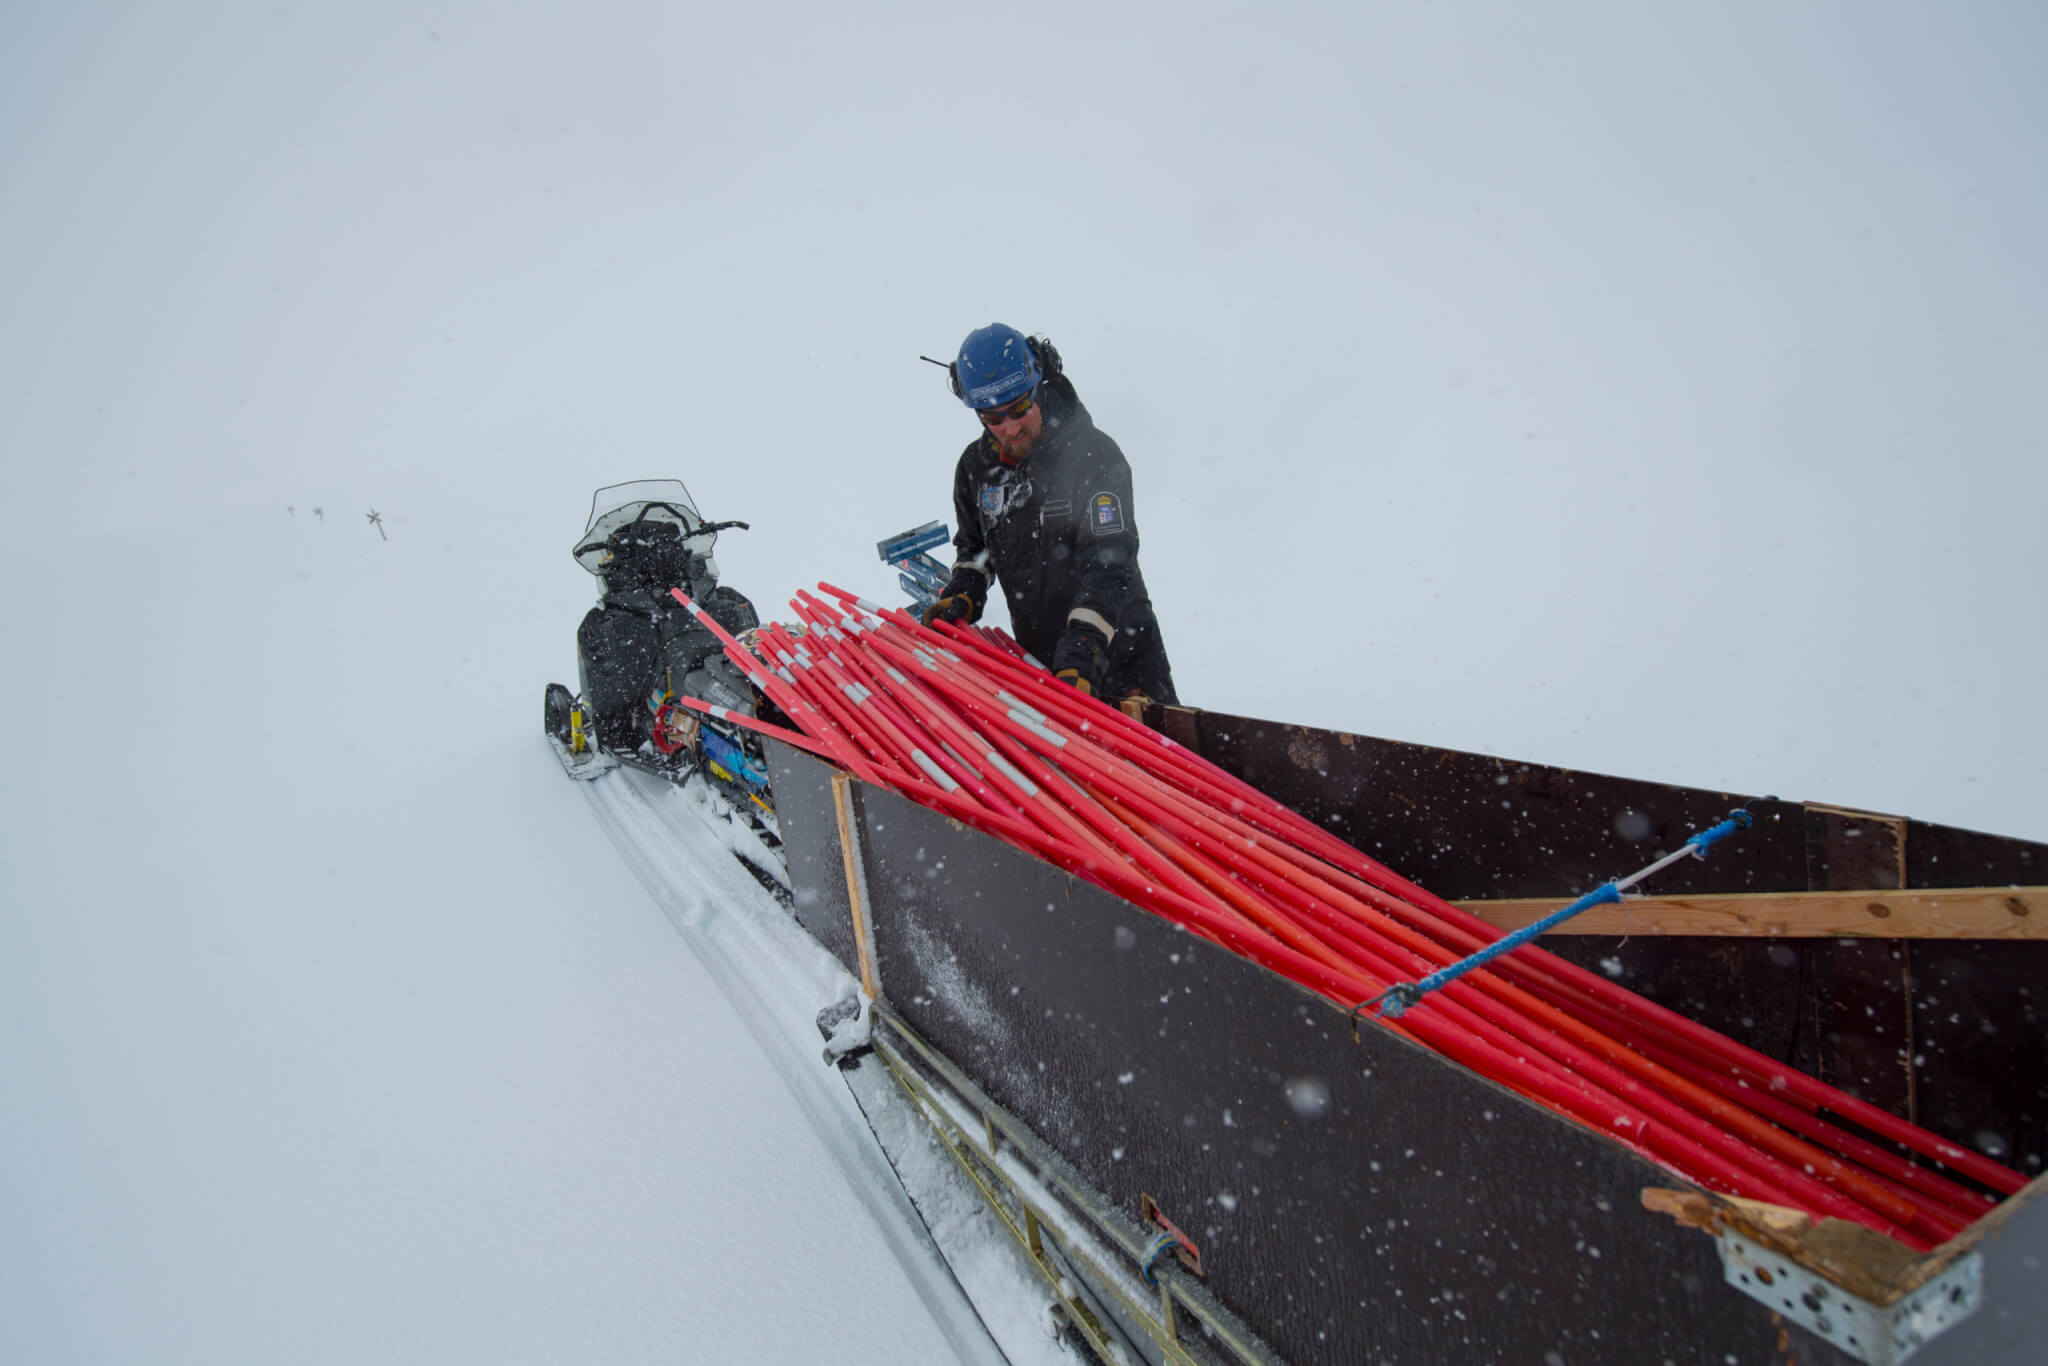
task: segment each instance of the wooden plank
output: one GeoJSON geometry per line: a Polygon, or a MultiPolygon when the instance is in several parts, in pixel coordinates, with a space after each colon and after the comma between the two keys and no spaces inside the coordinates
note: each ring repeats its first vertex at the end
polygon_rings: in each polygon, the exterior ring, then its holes
{"type": "MultiPolygon", "coordinates": [[[[1742,894],[1637,898],[1619,906],[1598,906],[1566,922],[1551,934],[1660,936],[1665,935],[1818,938],[1939,939],[2048,939],[2048,887],[2028,887],[1742,894]]],[[[1503,930],[1517,929],[1561,908],[1562,902],[1548,899],[1465,900],[1456,904],[1503,930]]]]}
{"type": "Polygon", "coordinates": [[[868,890],[860,837],[860,818],[854,808],[853,779],[848,775],[836,772],[831,780],[861,983],[870,998],[880,999],[881,993],[875,962],[868,890]]]}

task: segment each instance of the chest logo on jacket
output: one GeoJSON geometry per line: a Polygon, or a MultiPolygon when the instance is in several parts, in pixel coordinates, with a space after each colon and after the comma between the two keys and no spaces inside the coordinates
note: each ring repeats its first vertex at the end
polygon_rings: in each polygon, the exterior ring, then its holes
{"type": "Polygon", "coordinates": [[[978,505],[985,522],[995,522],[1012,510],[1019,508],[1029,502],[1033,491],[1029,478],[1021,478],[1013,481],[983,485],[978,492],[978,505]]]}
{"type": "Polygon", "coordinates": [[[1123,510],[1119,499],[1111,492],[1101,492],[1092,497],[1090,523],[1095,535],[1110,535],[1126,530],[1123,510]]]}

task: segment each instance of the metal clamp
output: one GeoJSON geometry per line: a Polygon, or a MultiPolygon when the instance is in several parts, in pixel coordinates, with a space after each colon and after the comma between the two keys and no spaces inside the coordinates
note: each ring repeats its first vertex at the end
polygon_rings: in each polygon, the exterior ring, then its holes
{"type": "Polygon", "coordinates": [[[1726,1282],[1870,1366],[1895,1366],[1950,1327],[1971,1315],[1982,1304],[1982,1254],[1970,1252],[1918,1287],[1885,1305],[1868,1301],[1731,1229],[1723,1228],[1717,1238],[1726,1282]]]}

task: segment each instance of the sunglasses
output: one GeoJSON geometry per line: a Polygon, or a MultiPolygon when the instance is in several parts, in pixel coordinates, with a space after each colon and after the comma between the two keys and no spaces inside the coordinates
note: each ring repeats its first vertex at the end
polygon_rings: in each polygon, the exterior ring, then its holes
{"type": "Polygon", "coordinates": [[[993,428],[1005,422],[1022,419],[1032,411],[1035,401],[1035,395],[1027,395],[1005,406],[977,411],[977,415],[986,427],[993,428]]]}

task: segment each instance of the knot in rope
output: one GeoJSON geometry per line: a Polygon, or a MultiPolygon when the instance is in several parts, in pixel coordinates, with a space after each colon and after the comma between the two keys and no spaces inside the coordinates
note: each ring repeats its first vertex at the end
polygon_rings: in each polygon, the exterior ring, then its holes
{"type": "Polygon", "coordinates": [[[1377,1017],[1398,1018],[1420,1001],[1424,992],[1417,983],[1396,982],[1382,992],[1354,1006],[1349,1014],[1353,1034],[1356,1039],[1361,1014],[1369,1013],[1377,1017]]]}
{"type": "Polygon", "coordinates": [[[1695,857],[1704,858],[1713,845],[1739,829],[1752,827],[1753,819],[1750,812],[1743,808],[1736,808],[1721,822],[1702,832],[1689,841],[1695,857]]]}

